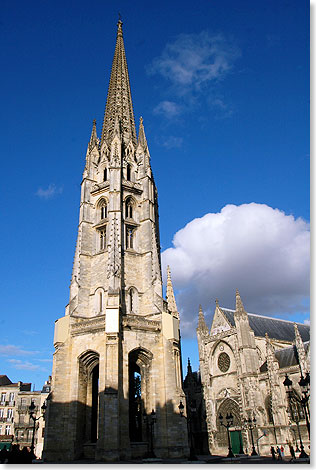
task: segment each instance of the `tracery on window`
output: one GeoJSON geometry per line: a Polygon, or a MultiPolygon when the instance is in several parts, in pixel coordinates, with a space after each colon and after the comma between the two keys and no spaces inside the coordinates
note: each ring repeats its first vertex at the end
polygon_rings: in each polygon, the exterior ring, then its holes
{"type": "Polygon", "coordinates": [[[228,371],[230,366],[230,359],[229,355],[225,352],[221,352],[218,358],[218,366],[220,370],[220,371],[224,373],[228,371]]]}
{"type": "Polygon", "coordinates": [[[130,197],[126,200],[125,207],[125,217],[128,218],[132,219],[133,217],[133,202],[130,197]]]}
{"type": "Polygon", "coordinates": [[[105,250],[106,246],[106,227],[103,227],[102,230],[99,230],[99,236],[100,250],[105,250]]]}
{"type": "Polygon", "coordinates": [[[133,249],[134,247],[134,240],[135,230],[133,227],[127,226],[126,227],[126,248],[129,249],[133,249]]]}
{"type": "Polygon", "coordinates": [[[99,203],[100,215],[101,220],[105,219],[106,217],[107,219],[107,204],[105,200],[102,200],[100,204],[99,203]]]}

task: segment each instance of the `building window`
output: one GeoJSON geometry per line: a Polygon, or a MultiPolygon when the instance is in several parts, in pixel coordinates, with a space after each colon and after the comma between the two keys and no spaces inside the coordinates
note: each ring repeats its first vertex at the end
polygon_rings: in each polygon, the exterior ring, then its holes
{"type": "Polygon", "coordinates": [[[6,425],[5,430],[5,435],[10,435],[11,433],[11,426],[10,425],[6,425]]]}
{"type": "Polygon", "coordinates": [[[100,250],[105,250],[106,246],[106,228],[103,228],[103,229],[99,231],[100,243],[100,250]]]}
{"type": "Polygon", "coordinates": [[[133,249],[134,245],[134,236],[135,232],[133,228],[128,226],[126,226],[126,248],[129,249],[133,249]]]}
{"type": "Polygon", "coordinates": [[[2,407],[0,410],[0,418],[3,418],[4,416],[4,410],[2,407]]]}
{"type": "Polygon", "coordinates": [[[218,366],[220,370],[220,371],[224,373],[228,371],[230,366],[230,359],[228,354],[224,352],[220,354],[218,358],[218,366]]]}
{"type": "Polygon", "coordinates": [[[107,205],[105,201],[102,201],[102,202],[100,206],[100,212],[101,220],[106,219],[107,217],[107,205]]]}
{"type": "Polygon", "coordinates": [[[15,395],[12,391],[9,396],[9,401],[12,402],[14,401],[14,397],[15,395]]]}
{"type": "Polygon", "coordinates": [[[99,312],[101,313],[103,309],[103,296],[101,291],[99,294],[99,312]]]}
{"type": "Polygon", "coordinates": [[[129,181],[131,181],[131,165],[129,164],[127,164],[126,175],[127,175],[126,179],[129,181]]]}
{"type": "Polygon", "coordinates": [[[133,204],[131,200],[132,199],[127,199],[126,203],[125,214],[126,218],[128,218],[132,219],[133,217],[133,204]]]}
{"type": "Polygon", "coordinates": [[[9,408],[11,409],[8,409],[7,414],[7,419],[10,420],[12,419],[13,415],[13,409],[9,408]]]}
{"type": "Polygon", "coordinates": [[[104,168],[103,173],[103,180],[104,182],[107,181],[107,168],[104,168]]]}
{"type": "Polygon", "coordinates": [[[1,403],[5,403],[6,397],[6,393],[1,393],[1,403]]]}

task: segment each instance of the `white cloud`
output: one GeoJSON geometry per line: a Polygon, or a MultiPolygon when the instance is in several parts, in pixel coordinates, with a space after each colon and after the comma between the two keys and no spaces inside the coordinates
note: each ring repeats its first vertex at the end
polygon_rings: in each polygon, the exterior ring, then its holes
{"type": "Polygon", "coordinates": [[[232,205],[225,206],[220,213],[208,213],[204,217],[195,219],[175,234],[172,247],[162,253],[163,266],[170,264],[174,286],[177,290],[177,300],[182,319],[182,329],[184,333],[189,332],[192,336],[192,321],[196,322],[198,307],[200,303],[209,316],[213,312],[215,299],[219,298],[220,305],[234,309],[234,297],[236,287],[240,291],[246,310],[255,313],[278,315],[286,315],[298,311],[306,311],[306,299],[309,295],[309,244],[310,238],[309,225],[302,219],[296,219],[292,216],[263,204],[250,203],[238,206],[232,205]]]}
{"type": "Polygon", "coordinates": [[[12,345],[0,345],[0,355],[7,356],[13,356],[26,355],[35,354],[38,352],[36,351],[29,351],[23,350],[20,346],[12,345]]]}
{"type": "Polygon", "coordinates": [[[182,146],[183,142],[183,138],[174,136],[170,136],[166,137],[162,137],[159,141],[158,139],[158,144],[168,149],[175,148],[179,148],[182,146]]]}
{"type": "Polygon", "coordinates": [[[161,114],[165,117],[169,119],[175,118],[177,116],[181,113],[181,107],[176,103],[172,101],[162,101],[153,110],[154,114],[161,114]]]}
{"type": "Polygon", "coordinates": [[[191,88],[198,89],[203,84],[220,79],[230,71],[235,61],[241,54],[239,48],[229,40],[220,34],[211,36],[206,30],[198,34],[182,34],[177,37],[173,43],[167,44],[160,57],[155,58],[148,70],[151,74],[158,73],[177,87],[181,87],[181,91],[187,90],[191,88]]]}
{"type": "Polygon", "coordinates": [[[16,359],[9,359],[8,363],[9,362],[10,362],[14,368],[21,370],[45,370],[38,365],[33,364],[29,362],[16,359]]]}
{"type": "Polygon", "coordinates": [[[62,193],[63,192],[63,188],[62,187],[58,187],[54,184],[49,184],[49,186],[45,189],[44,189],[41,187],[39,188],[35,194],[40,198],[43,199],[50,199],[57,195],[62,193]]]}

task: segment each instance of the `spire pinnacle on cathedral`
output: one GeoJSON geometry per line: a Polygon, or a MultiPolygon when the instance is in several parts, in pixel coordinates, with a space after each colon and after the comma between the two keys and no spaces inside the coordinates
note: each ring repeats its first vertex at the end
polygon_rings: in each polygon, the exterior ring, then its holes
{"type": "Polygon", "coordinates": [[[240,294],[237,288],[236,290],[236,303],[235,314],[242,316],[247,316],[247,314],[244,308],[243,302],[242,302],[240,294]]]}
{"type": "Polygon", "coordinates": [[[166,296],[168,304],[168,308],[173,314],[175,317],[179,318],[177,307],[172,284],[170,267],[168,265],[167,267],[167,283],[166,296]]]}
{"type": "Polygon", "coordinates": [[[109,146],[113,137],[115,121],[117,117],[120,124],[124,144],[127,146],[131,140],[136,147],[136,133],[133,110],[128,70],[123,39],[122,22],[119,18],[117,25],[117,33],[116,44],[112,66],[109,86],[106,105],[101,138],[101,147],[105,141],[109,146]]]}

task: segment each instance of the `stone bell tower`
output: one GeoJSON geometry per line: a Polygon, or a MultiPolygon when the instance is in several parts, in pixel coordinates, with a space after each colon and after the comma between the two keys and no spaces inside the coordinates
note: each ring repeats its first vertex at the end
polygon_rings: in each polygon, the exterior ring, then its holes
{"type": "Polygon", "coordinates": [[[45,439],[44,460],[70,460],[87,457],[108,461],[147,455],[153,430],[154,453],[158,457],[176,457],[187,455],[186,421],[180,417],[178,406],[183,399],[180,353],[179,317],[173,293],[170,271],[168,273],[167,300],[163,300],[160,255],[157,191],[150,164],[150,156],[141,117],[137,140],[121,21],[119,21],[113,62],[101,136],[99,140],[94,120],[87,151],[82,183],[78,232],[70,290],[70,299],[64,316],[56,321],[54,343],[55,348],[53,368],[52,393],[49,405],[45,439]],[[153,429],[150,423],[152,409],[157,414],[153,429]]]}

